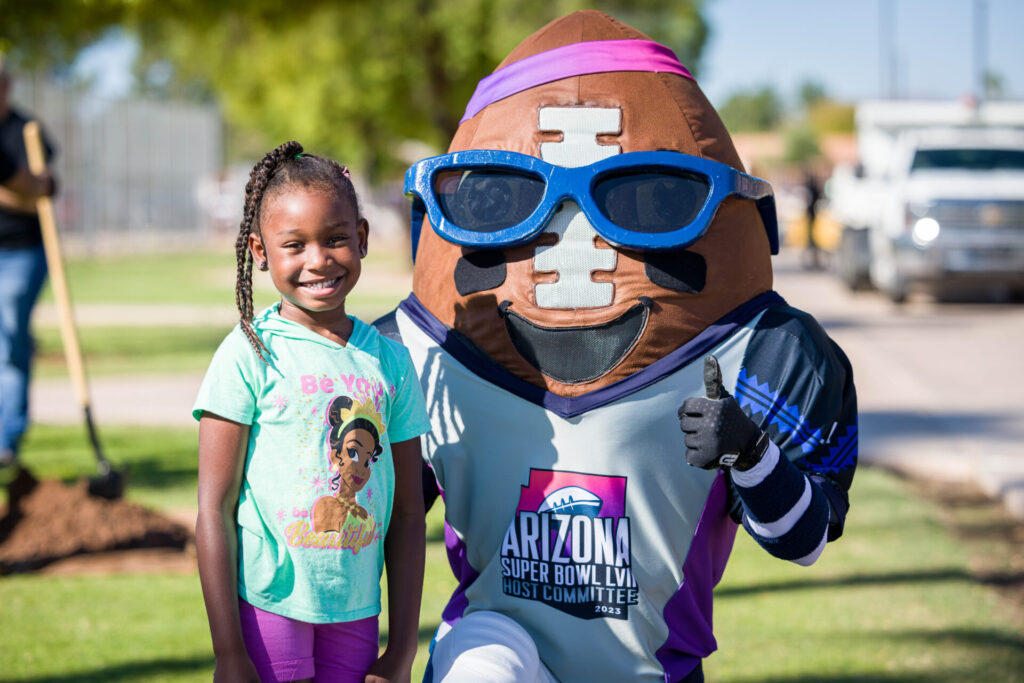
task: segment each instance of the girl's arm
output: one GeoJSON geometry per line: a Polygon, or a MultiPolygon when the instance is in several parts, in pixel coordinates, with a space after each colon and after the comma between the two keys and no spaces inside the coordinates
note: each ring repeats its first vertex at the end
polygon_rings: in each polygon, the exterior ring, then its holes
{"type": "Polygon", "coordinates": [[[235,512],[243,474],[250,426],[230,421],[208,412],[203,412],[199,429],[198,512],[196,527],[196,540],[199,571],[216,660],[215,681],[259,681],[258,676],[244,646],[238,609],[237,576],[237,542],[235,512]]]}
{"type": "Polygon", "coordinates": [[[384,543],[388,598],[388,644],[384,653],[372,667],[366,678],[366,683],[376,683],[380,681],[409,681],[418,643],[418,627],[425,558],[425,516],[421,479],[421,454],[419,437],[391,444],[395,474],[395,496],[390,524],[384,543]]]}

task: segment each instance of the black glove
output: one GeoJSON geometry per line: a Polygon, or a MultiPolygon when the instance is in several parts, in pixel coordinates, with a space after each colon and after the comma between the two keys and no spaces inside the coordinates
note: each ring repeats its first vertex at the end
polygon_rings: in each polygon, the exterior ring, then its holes
{"type": "Polygon", "coordinates": [[[746,470],[758,463],[768,446],[768,437],[743,411],[736,400],[724,388],[717,359],[712,354],[705,357],[704,378],[707,397],[693,397],[686,399],[678,411],[681,429],[686,435],[686,461],[692,466],[710,470],[722,467],[746,470]]]}

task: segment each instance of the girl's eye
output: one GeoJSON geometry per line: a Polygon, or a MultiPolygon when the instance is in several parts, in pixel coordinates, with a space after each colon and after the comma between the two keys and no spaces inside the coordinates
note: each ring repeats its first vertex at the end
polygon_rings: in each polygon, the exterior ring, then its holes
{"type": "Polygon", "coordinates": [[[354,448],[350,448],[348,451],[348,455],[352,461],[357,462],[359,461],[359,455],[358,451],[354,448]]]}

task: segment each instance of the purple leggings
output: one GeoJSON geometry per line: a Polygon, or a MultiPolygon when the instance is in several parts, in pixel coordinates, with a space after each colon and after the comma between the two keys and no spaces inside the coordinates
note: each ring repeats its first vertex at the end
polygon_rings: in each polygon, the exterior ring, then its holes
{"type": "Polygon", "coordinates": [[[281,683],[312,678],[318,683],[362,683],[369,668],[378,658],[378,617],[374,616],[354,621],[324,624],[311,624],[271,613],[253,606],[239,598],[239,608],[243,638],[249,655],[263,682],[281,683]]]}

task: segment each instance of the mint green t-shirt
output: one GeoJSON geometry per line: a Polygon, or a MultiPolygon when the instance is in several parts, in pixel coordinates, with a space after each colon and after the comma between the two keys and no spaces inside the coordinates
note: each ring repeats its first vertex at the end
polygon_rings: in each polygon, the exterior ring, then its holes
{"type": "Polygon", "coordinates": [[[420,436],[430,428],[418,379],[406,347],[381,336],[376,329],[352,317],[355,329],[344,347],[297,323],[281,318],[276,304],[256,316],[252,325],[270,352],[269,363],[261,361],[238,326],[221,343],[203,381],[192,414],[198,420],[204,411],[251,427],[237,512],[239,596],[260,609],[311,623],[333,623],[364,618],[380,613],[380,579],[384,562],[383,540],[387,532],[394,493],[394,470],[390,445],[420,436]]]}

